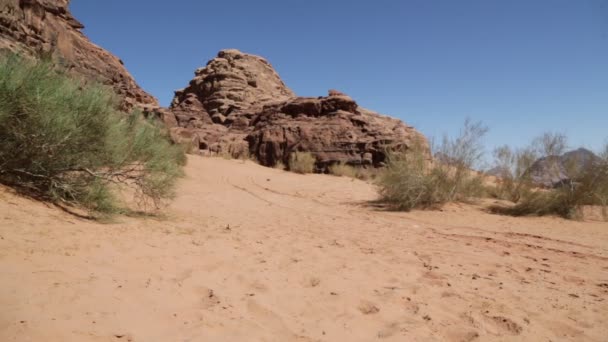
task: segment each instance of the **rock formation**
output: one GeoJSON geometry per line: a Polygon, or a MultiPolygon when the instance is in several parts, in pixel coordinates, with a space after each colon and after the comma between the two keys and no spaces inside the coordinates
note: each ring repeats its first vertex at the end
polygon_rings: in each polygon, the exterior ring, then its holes
{"type": "Polygon", "coordinates": [[[51,56],[56,62],[75,74],[81,75],[88,79],[92,79],[113,87],[121,99],[121,108],[128,110],[134,107],[158,107],[157,100],[139,87],[123,65],[122,61],[112,54],[89,41],[80,31],[84,26],[72,16],[68,8],[69,0],[0,0],[0,50],[16,52],[26,56],[51,56]]]}
{"type": "Polygon", "coordinates": [[[264,165],[272,166],[279,162],[287,163],[290,153],[300,151],[312,152],[316,157],[318,170],[323,170],[333,163],[380,166],[384,162],[386,149],[407,148],[416,140],[426,143],[425,138],[411,127],[396,119],[390,118],[362,108],[350,97],[337,90],[330,90],[328,96],[313,98],[297,97],[282,81],[270,64],[263,58],[243,53],[237,50],[223,50],[203,68],[196,70],[195,77],[186,88],[176,91],[170,110],[159,113],[170,126],[175,126],[172,130],[174,139],[191,143],[204,152],[231,154],[235,156],[250,154],[264,165]]]}
{"type": "Polygon", "coordinates": [[[186,88],[176,91],[170,108],[177,114],[178,122],[182,125],[197,124],[188,122],[193,120],[208,123],[212,122],[229,125],[237,120],[243,111],[252,112],[260,111],[265,104],[284,101],[295,96],[291,90],[287,88],[271,65],[264,59],[260,57],[242,53],[237,50],[223,50],[203,68],[197,69],[195,73],[195,77],[186,88]]]}
{"type": "Polygon", "coordinates": [[[147,115],[154,114],[160,117],[170,129],[174,141],[190,144],[192,152],[228,154],[236,157],[253,156],[265,165],[271,166],[280,161],[286,163],[291,153],[299,151],[313,152],[317,160],[317,168],[320,172],[333,163],[345,163],[353,165],[383,165],[386,149],[406,148],[415,140],[426,141],[422,135],[399,120],[386,117],[359,107],[353,99],[338,90],[330,90],[327,97],[309,98],[297,97],[284,83],[270,64],[264,58],[232,50],[223,50],[204,67],[196,70],[194,79],[183,89],[176,91],[170,108],[160,108],[156,99],[141,89],[127,71],[120,59],[89,41],[81,32],[83,25],[72,16],[68,8],[69,0],[0,0],[0,51],[12,51],[31,57],[50,56],[55,62],[71,72],[113,87],[120,96],[122,109],[142,108],[147,115]]]}

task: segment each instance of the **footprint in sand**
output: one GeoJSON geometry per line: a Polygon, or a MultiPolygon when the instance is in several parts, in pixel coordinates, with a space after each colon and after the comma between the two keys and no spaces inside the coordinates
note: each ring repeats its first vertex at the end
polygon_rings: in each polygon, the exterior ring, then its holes
{"type": "Polygon", "coordinates": [[[585,284],[585,279],[575,276],[569,275],[565,275],[561,278],[563,278],[563,280],[569,283],[572,283],[581,286],[585,284]]]}
{"type": "Polygon", "coordinates": [[[506,334],[511,335],[519,335],[524,330],[521,326],[510,319],[502,316],[491,316],[486,318],[489,323],[496,328],[496,333],[500,335],[506,334]]]}
{"type": "Polygon", "coordinates": [[[378,313],[380,310],[376,305],[368,301],[363,301],[358,305],[358,310],[365,315],[368,315],[378,313]]]}
{"type": "Polygon", "coordinates": [[[315,277],[311,277],[304,280],[303,285],[305,287],[309,288],[313,288],[319,286],[321,281],[319,278],[315,277]]]}
{"type": "Polygon", "coordinates": [[[404,306],[406,311],[411,314],[414,315],[419,314],[417,313],[421,310],[420,309],[419,305],[413,302],[408,300],[405,304],[404,306]]]}
{"type": "Polygon", "coordinates": [[[454,330],[456,331],[449,331],[446,337],[447,337],[447,341],[456,342],[471,342],[476,340],[479,338],[479,334],[475,331],[458,331],[454,330]]]}
{"type": "Polygon", "coordinates": [[[388,338],[398,333],[401,329],[398,322],[394,322],[389,324],[384,328],[378,332],[377,336],[381,339],[388,338]]]}
{"type": "Polygon", "coordinates": [[[202,306],[205,309],[209,309],[220,303],[220,299],[218,298],[216,293],[211,289],[204,287],[200,287],[197,289],[197,293],[203,298],[201,298],[202,306]]]}
{"type": "Polygon", "coordinates": [[[133,342],[134,340],[134,338],[129,334],[119,333],[121,334],[114,334],[113,337],[117,340],[128,342],[133,342]]]}

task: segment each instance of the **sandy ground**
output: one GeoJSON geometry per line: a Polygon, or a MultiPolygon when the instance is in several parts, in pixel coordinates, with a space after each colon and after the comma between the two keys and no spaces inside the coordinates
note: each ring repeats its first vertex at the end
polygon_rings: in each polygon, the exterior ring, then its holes
{"type": "Polygon", "coordinates": [[[488,341],[608,341],[608,224],[601,222],[575,222],[554,218],[511,218],[487,214],[474,206],[450,206],[440,212],[385,213],[365,204],[376,196],[373,186],[357,180],[320,175],[298,175],[259,166],[249,162],[191,157],[177,197],[163,218],[121,218],[109,225],[80,219],[48,206],[12,195],[5,188],[0,194],[0,341],[488,341]]]}

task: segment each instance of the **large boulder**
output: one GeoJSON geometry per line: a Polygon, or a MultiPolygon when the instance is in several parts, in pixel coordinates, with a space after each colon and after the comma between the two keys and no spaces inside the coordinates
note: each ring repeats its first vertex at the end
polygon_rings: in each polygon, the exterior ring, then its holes
{"type": "Polygon", "coordinates": [[[147,108],[159,107],[156,99],[141,89],[125,68],[121,60],[107,51],[89,41],[81,31],[84,26],[72,16],[69,10],[69,0],[0,0],[0,51],[9,51],[18,53],[25,56],[36,57],[44,56],[51,57],[58,64],[75,74],[111,86],[121,98],[121,107],[127,111],[135,107],[147,108]]]}
{"type": "Polygon", "coordinates": [[[297,97],[283,82],[277,73],[265,59],[235,50],[223,50],[203,68],[196,70],[194,78],[186,88],[177,91],[168,112],[163,112],[164,122],[172,122],[182,129],[174,130],[189,138],[194,134],[200,151],[204,153],[220,151],[241,154],[244,148],[263,165],[272,166],[279,162],[286,163],[293,152],[312,152],[317,160],[317,170],[322,171],[332,164],[339,163],[358,165],[380,166],[384,164],[387,150],[406,149],[416,142],[425,145],[427,140],[413,128],[398,120],[362,108],[348,95],[332,89],[326,97],[297,97]]]}

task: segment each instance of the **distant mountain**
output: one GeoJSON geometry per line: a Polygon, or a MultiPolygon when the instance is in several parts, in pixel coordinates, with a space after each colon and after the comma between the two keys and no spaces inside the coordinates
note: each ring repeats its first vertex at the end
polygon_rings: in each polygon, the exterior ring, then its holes
{"type": "Polygon", "coordinates": [[[529,175],[534,183],[540,186],[551,188],[560,186],[576,179],[583,170],[602,160],[590,150],[583,148],[567,152],[559,156],[550,156],[541,158],[535,161],[528,170],[529,175]]]}

